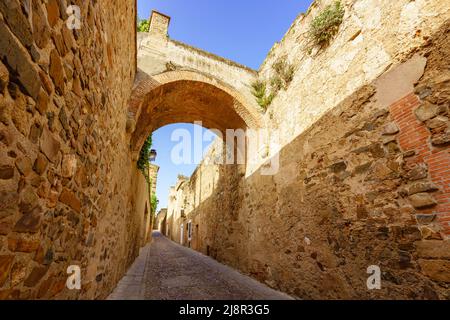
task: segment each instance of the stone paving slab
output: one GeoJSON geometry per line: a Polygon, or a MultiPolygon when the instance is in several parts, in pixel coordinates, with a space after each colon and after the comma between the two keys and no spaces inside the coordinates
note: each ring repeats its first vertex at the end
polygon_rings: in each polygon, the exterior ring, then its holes
{"type": "Polygon", "coordinates": [[[261,283],[231,268],[220,263],[213,259],[191,249],[179,245],[162,236],[159,232],[154,232],[152,243],[143,248],[140,254],[108,299],[113,300],[243,300],[281,300],[292,299],[290,296],[272,289],[261,283]]]}

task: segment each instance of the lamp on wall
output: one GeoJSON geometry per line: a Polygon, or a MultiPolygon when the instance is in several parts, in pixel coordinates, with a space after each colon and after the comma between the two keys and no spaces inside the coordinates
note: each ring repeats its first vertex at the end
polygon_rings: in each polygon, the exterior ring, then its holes
{"type": "Polygon", "coordinates": [[[149,154],[149,162],[151,162],[155,161],[157,154],[156,150],[155,149],[151,149],[150,153],[149,154]]]}

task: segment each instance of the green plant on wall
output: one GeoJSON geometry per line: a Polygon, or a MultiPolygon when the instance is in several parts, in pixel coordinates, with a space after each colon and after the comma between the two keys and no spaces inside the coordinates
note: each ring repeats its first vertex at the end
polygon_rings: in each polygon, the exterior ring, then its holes
{"type": "Polygon", "coordinates": [[[274,75],[270,79],[270,91],[267,87],[267,85],[263,80],[258,80],[252,83],[252,93],[255,97],[257,102],[261,107],[265,111],[272,102],[278,93],[282,89],[286,90],[293,78],[295,72],[294,67],[287,62],[287,57],[282,57],[275,62],[272,66],[272,68],[274,71],[274,75]]]}
{"type": "Polygon", "coordinates": [[[275,96],[273,93],[268,93],[266,83],[260,80],[256,80],[256,81],[252,83],[252,93],[255,97],[257,102],[263,110],[266,110],[271,103],[275,96]]]}
{"type": "Polygon", "coordinates": [[[145,141],[142,148],[141,149],[137,164],[138,169],[140,170],[146,179],[149,184],[148,167],[149,169],[149,157],[152,145],[152,135],[150,134],[145,141]]]}
{"type": "Polygon", "coordinates": [[[282,78],[278,75],[276,75],[271,78],[271,84],[270,82],[272,89],[276,92],[277,92],[284,88],[284,84],[282,78]]]}
{"type": "Polygon", "coordinates": [[[139,157],[137,161],[137,166],[138,168],[144,176],[148,186],[149,199],[151,206],[151,216],[153,217],[158,205],[159,201],[156,196],[156,194],[152,193],[152,187],[153,183],[151,178],[149,175],[149,158],[151,150],[152,144],[152,135],[150,134],[145,141],[141,149],[139,157]]]}
{"type": "Polygon", "coordinates": [[[155,213],[158,205],[159,203],[159,201],[156,195],[157,194],[152,194],[151,201],[151,205],[152,213],[155,213]]]}
{"type": "Polygon", "coordinates": [[[150,21],[146,19],[142,19],[138,18],[137,21],[137,32],[149,32],[149,26],[150,28],[149,22],[150,21]]]}
{"type": "Polygon", "coordinates": [[[275,62],[272,67],[275,73],[271,80],[272,90],[278,91],[282,89],[286,90],[293,79],[294,73],[295,71],[293,66],[287,62],[287,57],[282,57],[275,62]]]}
{"type": "MultiPolygon", "coordinates": [[[[339,27],[343,21],[345,10],[340,1],[337,1],[333,4],[328,6],[316,17],[312,20],[308,34],[309,40],[312,46],[318,46],[322,48],[328,45],[333,37],[338,33],[339,27]]],[[[310,46],[309,51],[313,50],[310,46]]]]}

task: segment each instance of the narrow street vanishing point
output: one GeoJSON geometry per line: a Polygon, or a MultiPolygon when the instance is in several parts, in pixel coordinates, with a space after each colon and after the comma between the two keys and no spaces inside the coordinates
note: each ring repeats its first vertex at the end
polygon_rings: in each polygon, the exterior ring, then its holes
{"type": "Polygon", "coordinates": [[[219,263],[213,259],[195,251],[175,243],[155,231],[153,235],[153,241],[142,249],[139,256],[108,298],[110,300],[238,300],[284,300],[293,298],[285,294],[274,290],[249,277],[245,276],[229,267],[219,263]]]}

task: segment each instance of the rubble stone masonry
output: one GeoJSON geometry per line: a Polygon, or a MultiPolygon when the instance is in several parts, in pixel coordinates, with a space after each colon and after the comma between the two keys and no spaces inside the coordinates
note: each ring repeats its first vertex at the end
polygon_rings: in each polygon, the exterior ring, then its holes
{"type": "MultiPolygon", "coordinates": [[[[301,51],[303,26],[324,3],[317,0],[308,16],[299,17],[281,43],[277,44],[260,70],[260,78],[270,78],[272,63],[280,57],[286,57],[298,67],[294,79],[288,90],[280,92],[265,114],[266,121],[282,141],[280,149],[271,150],[270,155],[280,152],[280,170],[273,176],[261,176],[261,168],[249,170],[236,167],[201,164],[190,179],[179,186],[168,208],[167,219],[172,240],[180,242],[180,225],[191,221],[194,233],[190,242],[184,233],[183,244],[194,248],[242,271],[273,287],[303,299],[450,299],[449,199],[450,195],[449,101],[450,75],[448,38],[450,30],[449,9],[441,7],[442,2],[436,1],[427,8],[422,0],[406,3],[356,1],[349,7],[353,14],[368,17],[371,6],[374,20],[400,19],[399,29],[370,28],[368,24],[346,24],[333,44],[325,52],[293,54],[301,51]],[[367,290],[367,268],[372,265],[380,266],[382,274],[382,290],[367,290]],[[423,18],[428,11],[442,12],[436,20],[418,20],[411,24],[407,21],[415,10],[420,7],[419,15],[423,18]],[[382,36],[387,31],[397,42],[386,36],[382,36]],[[359,37],[359,45],[351,44],[359,37]]],[[[349,22],[357,18],[347,12],[346,18],[349,22]]]]}
{"type": "Polygon", "coordinates": [[[0,8],[0,299],[89,299],[106,297],[134,260],[142,243],[140,233],[144,212],[143,205],[137,204],[131,194],[133,180],[138,191],[145,191],[145,185],[129,156],[128,138],[126,134],[127,104],[134,80],[136,55],[135,42],[135,1],[95,1],[35,0],[31,1],[1,0],[0,8]],[[81,266],[81,290],[70,290],[66,288],[67,268],[71,265],[81,266]],[[81,7],[81,29],[70,30],[67,26],[67,7],[71,4],[81,7]]]}

